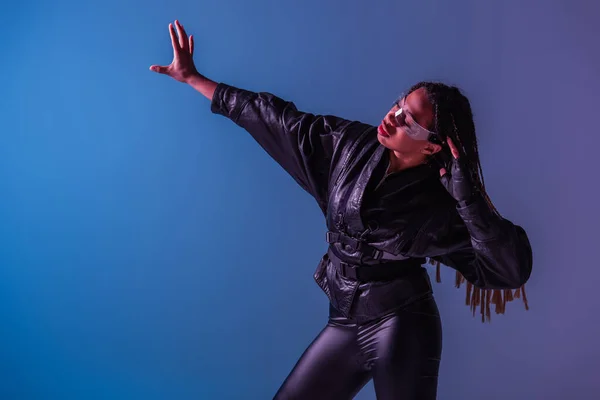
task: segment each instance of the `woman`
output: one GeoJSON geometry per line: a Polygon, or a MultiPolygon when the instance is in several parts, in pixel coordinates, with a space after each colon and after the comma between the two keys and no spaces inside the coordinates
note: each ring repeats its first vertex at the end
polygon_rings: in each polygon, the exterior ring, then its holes
{"type": "Polygon", "coordinates": [[[519,297],[532,269],[532,253],[525,231],[499,215],[485,193],[479,161],[474,124],[468,100],[455,88],[436,83],[419,83],[398,100],[378,127],[332,116],[320,116],[298,111],[293,104],[268,93],[255,93],[212,81],[198,73],[193,62],[193,37],[176,21],[169,29],[174,50],[174,61],[168,66],[150,66],[151,70],[188,84],[211,100],[211,110],[229,118],[249,132],[256,140],[318,203],[326,218],[329,248],[316,269],[315,280],[330,299],[330,315],[328,323],[302,356],[277,393],[275,399],[351,399],[372,378],[378,399],[435,399],[437,390],[437,379],[442,347],[440,318],[427,272],[422,266],[427,259],[450,266],[457,271],[457,283],[467,280],[468,304],[481,306],[482,316],[490,316],[490,304],[496,304],[496,312],[502,312],[506,301],[512,300],[512,288],[519,297]]]}

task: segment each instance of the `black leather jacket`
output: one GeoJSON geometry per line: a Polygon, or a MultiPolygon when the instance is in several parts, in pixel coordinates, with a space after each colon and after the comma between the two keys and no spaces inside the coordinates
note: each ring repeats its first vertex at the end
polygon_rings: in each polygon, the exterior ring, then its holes
{"type": "MultiPolygon", "coordinates": [[[[438,169],[425,164],[385,176],[389,152],[378,142],[376,126],[332,116],[315,115],[298,111],[294,104],[269,93],[257,93],[237,88],[222,83],[217,86],[211,105],[212,112],[225,116],[250,133],[266,152],[288,172],[302,188],[314,197],[324,214],[329,232],[342,233],[382,251],[389,258],[424,260],[429,258],[455,269],[477,287],[488,289],[517,289],[529,279],[532,268],[532,250],[525,230],[494,213],[480,195],[467,205],[459,205],[441,184],[438,169]]],[[[426,269],[409,278],[385,282],[361,282],[342,275],[336,266],[340,261],[355,265],[366,265],[392,261],[381,260],[355,248],[333,242],[314,272],[315,280],[327,295],[332,305],[346,316],[375,317],[432,291],[426,269]]]]}

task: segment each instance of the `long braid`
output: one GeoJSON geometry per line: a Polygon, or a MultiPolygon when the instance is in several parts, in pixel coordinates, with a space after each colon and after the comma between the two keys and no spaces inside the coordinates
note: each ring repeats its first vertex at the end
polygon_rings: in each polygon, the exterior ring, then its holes
{"type": "Polygon", "coordinates": [[[443,138],[450,137],[460,148],[475,184],[494,213],[501,216],[485,190],[485,183],[478,148],[478,142],[470,103],[467,97],[456,87],[436,82],[419,82],[408,90],[407,95],[421,87],[425,89],[434,108],[434,130],[439,133],[443,138]]]}
{"type": "Polygon", "coordinates": [[[457,139],[460,140],[470,166],[471,172],[476,178],[476,182],[481,193],[492,210],[498,215],[501,215],[493,204],[486,191],[482,168],[479,155],[478,144],[473,117],[469,100],[462,94],[458,88],[453,87],[451,89],[455,103],[458,111],[458,115],[464,115],[464,118],[458,120],[465,126],[457,127],[455,124],[455,134],[457,139]]]}
{"type": "MultiPolygon", "coordinates": [[[[434,119],[432,128],[444,139],[450,137],[457,146],[473,179],[476,186],[490,208],[497,216],[501,217],[486,191],[482,168],[479,155],[478,144],[472,110],[468,98],[456,87],[437,82],[420,82],[409,89],[406,95],[420,88],[425,88],[426,92],[434,110],[434,119]]],[[[515,291],[514,296],[512,290],[502,290],[484,291],[467,282],[467,303],[475,313],[476,306],[481,306],[481,314],[490,320],[490,310],[489,303],[495,304],[495,310],[497,314],[504,313],[506,302],[510,302],[515,298],[523,297],[526,309],[528,308],[525,296],[525,290],[524,285],[515,291]],[[483,294],[485,301],[480,300],[483,294]]],[[[466,280],[457,270],[456,275],[456,287],[460,287],[466,280]]],[[[430,263],[437,265],[436,280],[440,282],[440,263],[430,259],[430,263]]]]}

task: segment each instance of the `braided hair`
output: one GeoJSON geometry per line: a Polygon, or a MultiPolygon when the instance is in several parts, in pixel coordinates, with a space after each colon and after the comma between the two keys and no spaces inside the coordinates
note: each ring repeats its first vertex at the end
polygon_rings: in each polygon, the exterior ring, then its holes
{"type": "MultiPolygon", "coordinates": [[[[434,111],[434,119],[432,124],[429,128],[437,133],[445,141],[448,137],[455,143],[476,187],[492,211],[500,217],[499,213],[486,192],[482,169],[479,156],[478,145],[474,121],[470,103],[466,96],[457,87],[435,82],[427,82],[423,81],[414,85],[406,92],[406,96],[417,89],[424,88],[434,111]]],[[[498,290],[480,289],[467,282],[466,295],[466,304],[471,307],[473,314],[480,305],[482,321],[490,320],[490,304],[495,305],[495,314],[504,314],[506,303],[522,297],[526,310],[528,306],[524,285],[513,293],[513,290],[498,290]]],[[[437,266],[436,281],[441,282],[440,262],[430,259],[430,263],[437,266]]],[[[466,280],[457,270],[455,285],[458,289],[466,280]]]]}
{"type": "Polygon", "coordinates": [[[429,100],[433,107],[434,113],[433,130],[445,140],[449,137],[457,146],[473,179],[475,185],[495,214],[500,215],[485,190],[485,184],[479,156],[477,137],[471,108],[469,100],[457,87],[435,82],[419,82],[410,88],[407,95],[416,90],[421,88],[425,89],[429,100]]]}

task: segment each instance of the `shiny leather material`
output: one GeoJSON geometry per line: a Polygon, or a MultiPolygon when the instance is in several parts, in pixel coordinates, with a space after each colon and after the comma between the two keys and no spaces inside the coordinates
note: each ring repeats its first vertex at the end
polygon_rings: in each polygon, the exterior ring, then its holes
{"type": "Polygon", "coordinates": [[[390,312],[399,307],[405,306],[416,299],[432,292],[431,282],[428,273],[424,267],[407,266],[403,274],[395,279],[387,281],[360,282],[346,277],[341,273],[340,268],[341,259],[330,248],[319,264],[315,275],[315,279],[329,296],[330,304],[343,315],[365,320],[372,319],[390,312]]]}
{"type": "MultiPolygon", "coordinates": [[[[529,279],[532,269],[532,251],[527,235],[523,228],[493,213],[481,195],[477,195],[466,205],[457,202],[440,183],[439,168],[425,164],[385,176],[389,154],[377,139],[377,131],[374,126],[333,116],[315,115],[297,110],[294,104],[269,93],[257,93],[220,83],[216,88],[211,106],[213,112],[227,117],[250,133],[260,146],[293,177],[297,183],[316,200],[325,217],[328,230],[344,234],[390,254],[401,257],[434,259],[461,272],[466,279],[478,287],[488,289],[517,289],[529,279]]],[[[385,282],[358,282],[338,274],[329,252],[318,265],[314,277],[337,310],[346,318],[364,314],[376,318],[403,304],[415,295],[428,293],[431,289],[426,270],[419,276],[385,282]]],[[[342,243],[334,243],[329,246],[341,260],[349,264],[366,265],[383,262],[342,243]]]]}
{"type": "Polygon", "coordinates": [[[433,296],[427,295],[399,309],[373,320],[349,319],[331,306],[328,323],[302,355],[275,395],[274,400],[351,400],[368,381],[372,378],[377,400],[411,399],[432,400],[436,399],[438,378],[442,347],[442,329],[438,308],[433,296]]]}
{"type": "Polygon", "coordinates": [[[446,189],[457,202],[462,205],[467,205],[477,192],[477,188],[475,186],[469,170],[460,156],[458,159],[451,158],[449,169],[440,179],[441,182],[446,189]]]}

